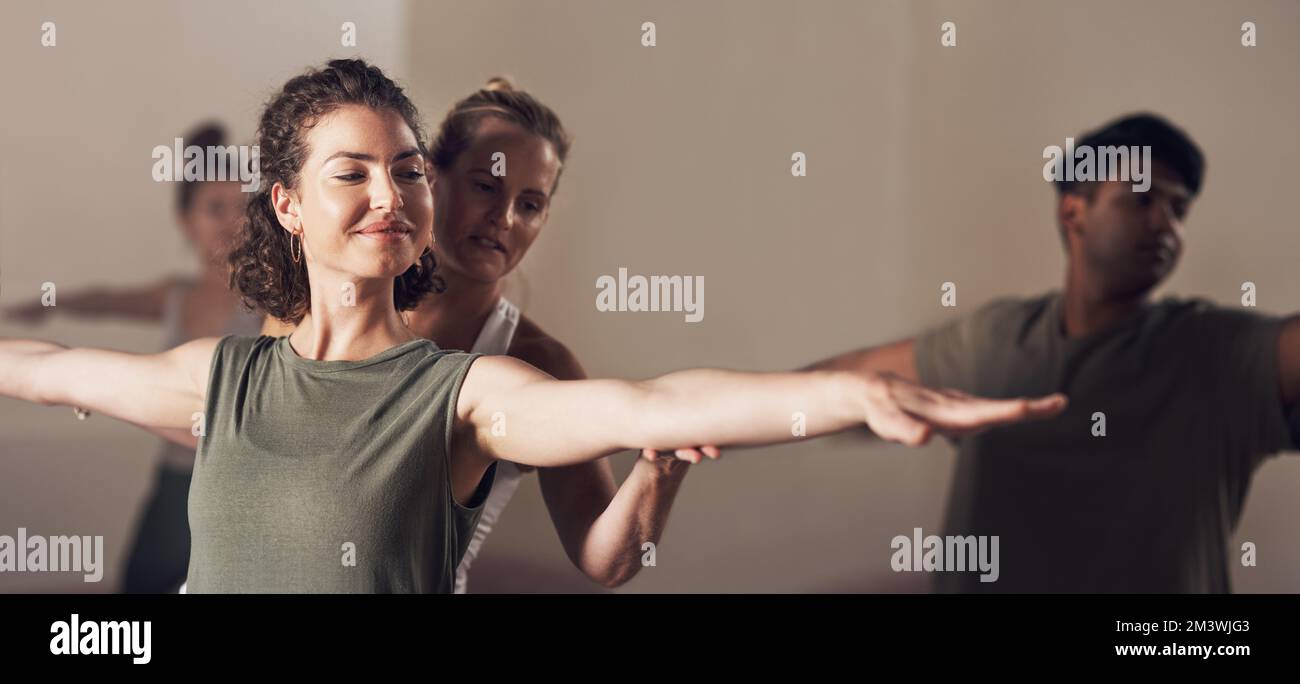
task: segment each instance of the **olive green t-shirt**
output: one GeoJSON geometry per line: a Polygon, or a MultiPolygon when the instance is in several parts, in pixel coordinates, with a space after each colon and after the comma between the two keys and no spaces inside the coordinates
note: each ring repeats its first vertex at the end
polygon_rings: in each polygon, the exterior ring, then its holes
{"type": "Polygon", "coordinates": [[[472,535],[496,469],[491,467],[467,507],[453,499],[449,470],[450,438],[459,388],[476,354],[443,351],[427,340],[413,340],[359,361],[318,361],[299,357],[285,338],[227,336],[218,343],[211,366],[204,420],[205,433],[198,448],[188,504],[192,541],[187,583],[189,593],[433,593],[452,591],[455,569],[472,535]]]}
{"type": "Polygon", "coordinates": [[[941,572],[936,575],[937,590],[980,592],[1229,592],[1229,563],[1239,562],[1240,550],[1229,548],[1255,468],[1268,456],[1295,446],[1280,392],[1277,348],[1281,319],[1215,306],[1200,300],[1165,299],[1087,336],[1070,338],[1064,335],[1059,292],[1030,299],[1002,299],[916,338],[916,368],[923,383],[996,398],[1066,393],[1071,404],[1054,419],[998,428],[954,440],[959,453],[946,513],[945,536],[999,536],[999,578],[981,583],[979,572],[941,572]]]}

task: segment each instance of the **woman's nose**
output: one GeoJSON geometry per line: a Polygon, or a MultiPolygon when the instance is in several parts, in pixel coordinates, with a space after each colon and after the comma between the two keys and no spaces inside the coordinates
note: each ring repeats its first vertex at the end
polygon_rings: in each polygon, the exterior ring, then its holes
{"type": "Polygon", "coordinates": [[[371,188],[372,208],[394,211],[403,207],[404,203],[400,192],[390,174],[385,173],[376,175],[371,188]]]}
{"type": "Polygon", "coordinates": [[[493,205],[489,218],[490,222],[504,230],[510,230],[513,226],[516,217],[512,209],[512,203],[508,201],[500,201],[493,205]]]}

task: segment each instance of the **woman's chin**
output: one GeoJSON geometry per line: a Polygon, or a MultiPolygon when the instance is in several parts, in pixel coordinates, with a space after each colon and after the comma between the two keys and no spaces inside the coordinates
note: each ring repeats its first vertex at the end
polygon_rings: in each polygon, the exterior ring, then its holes
{"type": "Polygon", "coordinates": [[[375,280],[393,279],[401,276],[414,265],[413,259],[409,262],[402,262],[394,260],[378,264],[371,264],[364,268],[351,271],[357,279],[375,280]]]}
{"type": "MultiPolygon", "coordinates": [[[[505,257],[497,258],[490,257],[488,258],[478,258],[462,259],[456,264],[454,269],[458,275],[466,279],[477,282],[490,283],[495,282],[506,276],[510,272],[505,257]]],[[[440,262],[438,267],[441,271],[445,265],[440,262]]]]}

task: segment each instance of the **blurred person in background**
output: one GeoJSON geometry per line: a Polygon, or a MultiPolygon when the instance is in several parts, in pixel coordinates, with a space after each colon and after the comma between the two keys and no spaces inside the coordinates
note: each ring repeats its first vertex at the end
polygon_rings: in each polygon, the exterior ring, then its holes
{"type": "MultiPolygon", "coordinates": [[[[97,320],[112,319],[162,324],[164,331],[162,349],[170,349],[197,338],[258,334],[262,315],[247,310],[229,284],[228,253],[244,215],[246,193],[242,192],[238,168],[230,168],[225,177],[233,180],[177,181],[175,207],[177,223],[199,263],[197,276],[170,274],[152,283],[130,286],[96,286],[58,295],[57,306],[43,306],[39,300],[6,308],[5,319],[35,324],[54,314],[97,320]]],[[[158,459],[152,488],[136,526],[127,559],[122,590],[127,593],[174,593],[185,581],[190,549],[187,501],[196,448],[165,440],[158,459]]],[[[184,136],[184,145],[202,148],[227,145],[226,130],[219,124],[206,122],[184,136]]]]}

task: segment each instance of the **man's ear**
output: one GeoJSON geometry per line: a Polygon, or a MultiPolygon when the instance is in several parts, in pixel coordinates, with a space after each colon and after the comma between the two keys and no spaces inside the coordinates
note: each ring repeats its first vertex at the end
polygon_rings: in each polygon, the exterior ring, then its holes
{"type": "Polygon", "coordinates": [[[1057,211],[1058,224],[1067,246],[1073,245],[1074,238],[1082,238],[1083,220],[1087,205],[1087,198],[1081,193],[1065,192],[1059,196],[1057,211]]]}
{"type": "Polygon", "coordinates": [[[301,220],[298,202],[291,192],[277,181],[273,186],[271,192],[271,202],[281,226],[293,233],[301,233],[301,220]]]}

